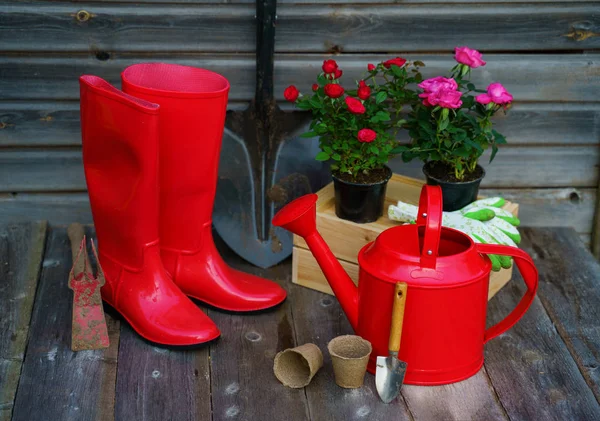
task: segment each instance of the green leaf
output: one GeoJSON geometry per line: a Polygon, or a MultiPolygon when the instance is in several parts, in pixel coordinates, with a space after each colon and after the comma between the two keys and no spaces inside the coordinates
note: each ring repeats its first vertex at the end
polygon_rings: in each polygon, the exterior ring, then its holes
{"type": "Polygon", "coordinates": [[[447,128],[448,124],[449,124],[449,120],[447,119],[443,119],[439,126],[439,130],[442,131],[447,128]]]}
{"type": "Polygon", "coordinates": [[[322,86],[323,86],[329,82],[327,78],[322,74],[320,74],[317,78],[318,84],[322,86]]]}
{"type": "Polygon", "coordinates": [[[497,152],[498,152],[498,148],[494,143],[492,146],[492,152],[490,158],[489,163],[491,163],[495,157],[497,152]]]}
{"type": "Polygon", "coordinates": [[[320,152],[316,155],[315,159],[318,161],[326,161],[330,159],[330,155],[324,152],[320,152]]]}
{"type": "Polygon", "coordinates": [[[301,138],[311,138],[316,137],[319,135],[314,131],[308,131],[310,132],[306,132],[300,135],[301,138]]]}
{"type": "Polygon", "coordinates": [[[492,134],[494,135],[495,143],[498,144],[506,144],[507,142],[505,137],[496,131],[494,130],[492,130],[492,134]]]}
{"type": "Polygon", "coordinates": [[[471,153],[463,146],[453,151],[453,154],[466,158],[470,157],[471,153]]]}
{"type": "Polygon", "coordinates": [[[313,98],[310,98],[309,101],[310,105],[314,108],[320,109],[323,108],[323,104],[319,101],[313,98]]]}
{"type": "Polygon", "coordinates": [[[465,137],[464,142],[480,152],[483,152],[483,150],[479,144],[468,138],[466,138],[465,137]]]}
{"type": "Polygon", "coordinates": [[[392,65],[390,69],[395,76],[398,77],[402,77],[406,74],[405,73],[402,68],[401,68],[396,65],[392,65]]]}
{"type": "Polygon", "coordinates": [[[389,113],[384,111],[378,111],[376,114],[376,116],[378,116],[379,121],[389,121],[391,118],[389,113]]]}
{"type": "Polygon", "coordinates": [[[323,146],[322,148],[324,152],[325,152],[330,155],[333,154],[333,151],[331,147],[327,146],[323,146]]]}
{"type": "Polygon", "coordinates": [[[371,145],[370,150],[372,153],[377,155],[379,154],[379,150],[376,145],[371,145]]]}
{"type": "Polygon", "coordinates": [[[379,104],[386,100],[388,96],[386,91],[380,91],[376,96],[376,103],[379,104]]]}
{"type": "Polygon", "coordinates": [[[310,110],[311,108],[311,106],[308,101],[304,101],[300,102],[300,101],[296,103],[296,105],[299,109],[306,110],[310,110]]]}
{"type": "Polygon", "coordinates": [[[339,154],[335,153],[331,156],[332,159],[336,161],[340,161],[341,160],[341,156],[339,154]]]}
{"type": "Polygon", "coordinates": [[[424,63],[421,61],[418,60],[413,62],[413,64],[416,66],[425,67],[425,63],[424,63]]]}
{"type": "Polygon", "coordinates": [[[469,83],[468,82],[467,87],[470,91],[475,91],[476,89],[475,85],[473,83],[469,83]]]}

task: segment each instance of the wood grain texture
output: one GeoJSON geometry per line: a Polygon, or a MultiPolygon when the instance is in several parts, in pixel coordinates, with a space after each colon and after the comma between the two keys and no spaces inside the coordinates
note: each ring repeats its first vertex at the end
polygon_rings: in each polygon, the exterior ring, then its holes
{"type": "Polygon", "coordinates": [[[211,419],[209,351],[207,347],[196,350],[179,351],[155,347],[145,341],[127,325],[123,324],[121,331],[121,338],[119,350],[119,361],[116,387],[115,420],[131,421],[138,420],[153,421],[172,420],[207,421],[211,419]]]}
{"type": "Polygon", "coordinates": [[[578,189],[574,188],[548,189],[491,189],[485,188],[480,190],[480,194],[490,197],[495,196],[500,196],[519,204],[519,217],[523,226],[534,227],[554,227],[567,226],[571,227],[581,234],[589,234],[592,229],[592,222],[594,214],[594,208],[597,196],[597,190],[589,188],[578,189]]]}
{"type": "MultiPolygon", "coordinates": [[[[593,147],[548,147],[541,150],[536,147],[514,147],[506,146],[497,156],[493,164],[488,166],[485,154],[481,162],[488,173],[482,183],[482,188],[567,187],[595,187],[598,177],[598,162],[600,158],[600,149],[593,147]]],[[[80,151],[77,147],[68,149],[46,150],[27,149],[21,150],[0,150],[0,193],[55,191],[84,191],[86,187],[80,151]]],[[[416,178],[422,177],[422,163],[416,161],[406,164],[399,157],[389,163],[390,168],[396,173],[416,178]]]]}
{"type": "Polygon", "coordinates": [[[596,5],[575,4],[537,5],[499,3],[492,5],[440,5],[433,8],[427,5],[376,4],[362,5],[310,5],[282,6],[278,8],[278,22],[276,51],[297,53],[326,52],[334,51],[348,53],[407,51],[434,51],[453,50],[456,45],[468,45],[474,48],[498,51],[557,50],[596,48],[600,46],[600,16],[596,5]],[[457,28],[469,28],[457,32],[457,28]]]}
{"type": "Polygon", "coordinates": [[[7,421],[11,419],[12,411],[28,339],[29,325],[43,257],[47,226],[46,222],[32,222],[28,223],[0,225],[0,295],[2,299],[0,309],[0,421],[7,421]]]}
{"type": "Polygon", "coordinates": [[[544,307],[570,352],[583,376],[595,395],[597,400],[600,401],[600,338],[598,334],[598,322],[600,318],[600,263],[594,259],[573,230],[565,228],[554,229],[523,229],[524,245],[534,258],[543,281],[540,285],[538,295],[544,307]],[[564,254],[568,249],[568,257],[564,254]]]}
{"type": "MultiPolygon", "coordinates": [[[[295,342],[295,337],[292,313],[292,302],[297,305],[289,296],[286,301],[274,310],[241,315],[210,309],[208,314],[221,330],[222,335],[217,344],[210,349],[213,420],[242,420],[246,421],[261,420],[283,421],[296,420],[301,421],[310,419],[304,390],[285,387],[276,378],[273,372],[273,361],[277,352],[303,344],[295,342]]],[[[237,256],[217,238],[217,245],[225,261],[236,269],[273,280],[290,291],[290,277],[291,269],[289,260],[269,269],[261,269],[254,267],[237,256]]]]}
{"type": "Polygon", "coordinates": [[[402,393],[415,420],[451,420],[462,421],[471,420],[475,421],[482,420],[509,420],[491,384],[485,369],[481,369],[478,373],[466,380],[449,385],[424,387],[405,385],[402,389],[402,393]]]}
{"type": "Polygon", "coordinates": [[[19,222],[46,219],[52,224],[57,225],[67,225],[73,222],[78,222],[84,224],[93,224],[88,194],[84,192],[79,193],[38,193],[0,194],[0,223],[19,222]]]}
{"type": "MultiPolygon", "coordinates": [[[[500,4],[474,6],[468,4],[440,5],[434,8],[419,4],[279,5],[278,10],[276,51],[306,53],[337,51],[349,53],[403,51],[436,51],[451,50],[459,44],[499,51],[577,50],[599,48],[600,18],[594,5],[580,4],[500,4]],[[456,33],[455,28],[468,26],[469,30],[456,33]]],[[[19,5],[0,6],[0,51],[13,52],[28,51],[85,52],[89,51],[198,52],[251,52],[255,49],[254,8],[252,4],[183,4],[179,5],[159,4],[143,7],[79,2],[75,4],[63,3],[23,3],[19,5]]]]}
{"type": "Polygon", "coordinates": [[[65,228],[50,229],[31,321],[29,341],[15,402],[13,421],[48,420],[95,420],[108,421],[114,419],[114,400],[118,350],[119,346],[119,323],[107,317],[110,341],[110,348],[103,350],[72,352],[70,348],[71,336],[71,312],[72,294],[66,285],[72,262],[69,242],[65,228]]]}
{"type": "Polygon", "coordinates": [[[255,74],[255,58],[253,54],[224,55],[214,54],[183,54],[168,56],[155,54],[150,57],[140,53],[135,56],[115,53],[106,61],[99,60],[92,54],[41,56],[16,56],[10,55],[0,56],[0,90],[2,99],[27,100],[37,99],[70,100],[77,101],[79,97],[79,75],[92,74],[103,78],[120,88],[120,72],[129,65],[151,61],[156,61],[208,68],[226,77],[232,86],[229,95],[229,101],[243,100],[248,101],[254,96],[255,74]]]}
{"type": "Polygon", "coordinates": [[[412,416],[408,410],[402,396],[388,404],[384,404],[379,398],[375,387],[374,375],[366,373],[364,385],[358,389],[345,389],[338,387],[335,383],[331,359],[327,349],[327,343],[337,336],[354,333],[341,309],[338,301],[334,298],[315,291],[300,287],[293,287],[290,297],[294,304],[293,311],[293,319],[297,344],[314,343],[322,350],[324,358],[324,366],[305,389],[312,421],[347,420],[413,420],[412,416]]]}
{"type": "MultiPolygon", "coordinates": [[[[516,103],[506,115],[501,113],[496,116],[496,129],[505,135],[510,145],[583,145],[600,143],[600,103],[568,103],[564,104],[552,103],[516,103]]],[[[81,146],[81,140],[78,102],[72,101],[60,102],[56,101],[30,102],[0,102],[0,147],[45,146],[81,146]]],[[[245,103],[235,102],[229,105],[229,109],[239,109],[245,107],[245,103]]],[[[400,131],[399,141],[409,141],[407,131],[400,131]]]]}
{"type": "MultiPolygon", "coordinates": [[[[507,413],[511,420],[551,420],[600,419],[600,406],[558,330],[546,311],[539,298],[536,298],[527,313],[512,329],[487,343],[485,350],[485,366],[493,385],[507,413]]],[[[520,299],[525,289],[521,276],[516,271],[513,280],[488,304],[488,319],[489,325],[498,321],[512,310],[520,299]]],[[[565,248],[556,247],[551,243],[543,243],[543,237],[535,240],[538,244],[543,244],[541,253],[537,253],[538,246],[533,247],[530,238],[536,234],[532,230],[525,238],[522,244],[524,249],[533,252],[536,259],[548,255],[545,250],[554,248],[553,270],[558,270],[571,253],[565,248]]],[[[563,272],[566,277],[555,280],[570,290],[570,279],[577,276],[572,270],[563,272]]],[[[546,272],[542,272],[540,291],[547,290],[548,276],[546,272]]],[[[589,340],[598,336],[596,328],[583,334],[589,340]]],[[[592,305],[598,305],[594,298],[587,295],[586,299],[592,305]]],[[[546,263],[539,261],[542,269],[546,263]]]]}
{"type": "Polygon", "coordinates": [[[67,2],[42,3],[0,4],[0,51],[9,52],[103,52],[112,53],[120,51],[157,52],[253,52],[255,48],[254,6],[250,4],[242,5],[223,4],[219,5],[201,4],[175,5],[159,4],[143,7],[132,5],[116,5],[82,2],[73,3],[67,2]]]}
{"type": "MultiPolygon", "coordinates": [[[[515,95],[517,103],[526,101],[595,102],[600,95],[600,84],[596,83],[600,74],[600,53],[584,53],[570,56],[567,61],[561,54],[485,54],[488,65],[473,72],[472,81],[482,87],[499,80],[515,95]]],[[[4,100],[79,100],[78,77],[83,74],[94,74],[120,86],[119,74],[122,69],[131,64],[148,61],[148,57],[138,54],[115,54],[107,61],[97,60],[93,55],[80,54],[50,57],[41,55],[20,56],[16,55],[0,55],[0,91],[4,100]]],[[[248,101],[254,97],[255,73],[255,57],[251,54],[240,54],[236,55],[196,54],[174,55],[156,54],[151,57],[152,61],[168,62],[209,68],[227,77],[232,86],[229,96],[230,101],[248,101]]],[[[275,54],[275,97],[283,102],[283,90],[291,84],[297,85],[301,91],[308,92],[320,69],[323,61],[330,55],[314,54],[275,54]]],[[[334,57],[344,71],[343,82],[347,87],[366,74],[366,63],[376,63],[389,58],[391,54],[377,55],[344,54],[334,57]]],[[[447,74],[455,63],[452,54],[409,54],[405,56],[412,60],[422,60],[428,65],[423,70],[425,78],[447,74]]]]}

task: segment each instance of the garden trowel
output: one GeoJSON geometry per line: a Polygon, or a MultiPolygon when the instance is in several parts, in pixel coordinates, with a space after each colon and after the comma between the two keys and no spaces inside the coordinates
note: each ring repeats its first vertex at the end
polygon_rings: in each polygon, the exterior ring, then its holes
{"type": "Polygon", "coordinates": [[[74,222],[68,227],[67,231],[71,244],[73,259],[73,266],[70,273],[68,285],[73,292],[72,327],[72,336],[71,349],[75,351],[100,349],[109,347],[109,339],[100,290],[104,284],[105,280],[93,241],[92,242],[92,249],[98,270],[98,276],[94,277],[87,253],[86,240],[83,225],[74,222]]]}
{"type": "Polygon", "coordinates": [[[392,318],[388,345],[389,351],[389,356],[378,356],[376,363],[376,379],[375,377],[376,388],[380,397],[384,403],[389,403],[397,397],[403,384],[407,366],[406,362],[399,360],[398,355],[400,347],[407,290],[407,285],[404,281],[396,284],[393,302],[392,318]]]}

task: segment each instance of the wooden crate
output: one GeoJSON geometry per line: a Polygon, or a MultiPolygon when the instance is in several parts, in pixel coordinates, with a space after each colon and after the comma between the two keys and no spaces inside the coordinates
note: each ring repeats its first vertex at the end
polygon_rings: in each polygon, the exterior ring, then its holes
{"type": "MultiPolygon", "coordinates": [[[[367,224],[358,224],[337,218],[335,214],[335,208],[333,182],[326,186],[317,193],[319,197],[317,204],[317,226],[319,231],[344,268],[356,284],[358,280],[358,265],[357,258],[359,250],[366,244],[374,240],[384,230],[398,224],[387,217],[387,207],[400,201],[417,205],[423,181],[394,174],[388,183],[384,211],[384,215],[375,222],[367,224]]],[[[292,279],[293,283],[326,293],[333,294],[322,272],[303,239],[295,234],[293,252],[292,279]]],[[[491,273],[490,280],[489,299],[494,295],[512,278],[512,268],[491,273]]],[[[504,207],[516,216],[518,212],[518,204],[507,202],[504,207]]]]}

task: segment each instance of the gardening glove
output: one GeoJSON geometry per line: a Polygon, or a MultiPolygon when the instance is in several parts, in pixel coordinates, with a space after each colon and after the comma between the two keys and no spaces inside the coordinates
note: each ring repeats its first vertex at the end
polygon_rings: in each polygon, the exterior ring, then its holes
{"type": "MultiPolygon", "coordinates": [[[[486,199],[474,203],[460,210],[452,212],[443,212],[442,225],[448,227],[456,229],[468,235],[477,243],[507,245],[516,247],[520,240],[520,236],[513,223],[518,223],[518,219],[513,217],[509,212],[495,206],[505,204],[502,198],[491,198],[495,200],[486,199]],[[501,218],[496,217],[496,211],[501,218]]],[[[398,202],[397,206],[391,205],[388,210],[389,218],[396,221],[414,223],[418,210],[417,206],[412,205],[402,202],[398,202]]],[[[509,256],[488,255],[492,263],[492,269],[497,272],[502,268],[511,268],[512,260],[509,256]]]]}

